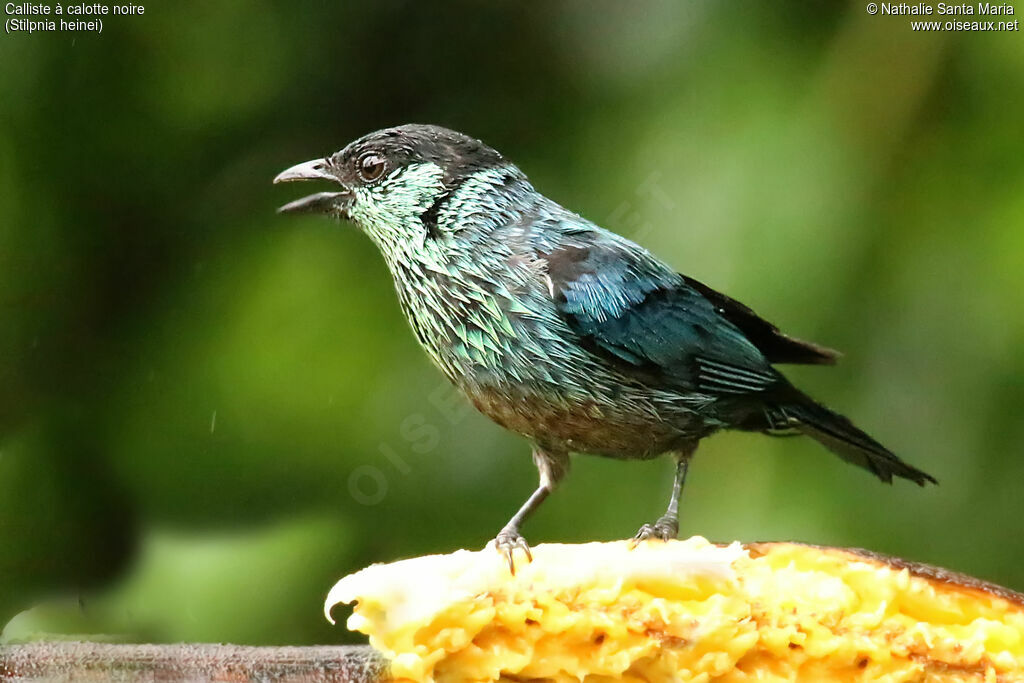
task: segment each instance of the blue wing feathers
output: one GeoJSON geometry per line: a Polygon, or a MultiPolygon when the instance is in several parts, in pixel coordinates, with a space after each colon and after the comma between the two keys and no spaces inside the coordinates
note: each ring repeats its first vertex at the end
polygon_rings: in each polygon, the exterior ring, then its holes
{"type": "Polygon", "coordinates": [[[630,250],[624,240],[599,244],[595,242],[559,248],[540,254],[546,260],[558,310],[586,344],[620,366],[641,375],[656,375],[684,387],[716,393],[746,393],[764,390],[780,380],[770,362],[738,326],[722,315],[721,308],[683,278],[635,245],[630,250]]]}

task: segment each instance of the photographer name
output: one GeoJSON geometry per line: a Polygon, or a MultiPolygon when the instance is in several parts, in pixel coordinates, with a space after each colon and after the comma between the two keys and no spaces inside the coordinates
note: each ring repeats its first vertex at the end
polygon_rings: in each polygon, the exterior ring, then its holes
{"type": "Polygon", "coordinates": [[[914,4],[904,3],[880,3],[878,6],[880,15],[953,15],[970,16],[977,15],[1006,16],[1015,14],[1013,6],[1007,3],[997,4],[990,3],[966,4],[949,4],[940,2],[934,7],[923,2],[914,4]]]}

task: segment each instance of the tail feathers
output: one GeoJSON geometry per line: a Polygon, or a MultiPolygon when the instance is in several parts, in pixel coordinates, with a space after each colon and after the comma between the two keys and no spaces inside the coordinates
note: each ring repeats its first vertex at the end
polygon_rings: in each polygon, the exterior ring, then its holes
{"type": "Polygon", "coordinates": [[[848,462],[869,470],[884,482],[891,483],[894,475],[913,481],[922,487],[927,483],[939,483],[930,475],[909,465],[857,427],[847,418],[827,408],[801,393],[796,401],[778,407],[775,421],[782,422],[778,417],[782,417],[786,425],[813,438],[837,455],[848,462]]]}

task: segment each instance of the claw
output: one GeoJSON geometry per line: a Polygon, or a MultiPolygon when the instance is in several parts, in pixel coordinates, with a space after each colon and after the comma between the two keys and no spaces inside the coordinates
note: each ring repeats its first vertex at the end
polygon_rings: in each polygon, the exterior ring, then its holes
{"type": "Polygon", "coordinates": [[[526,540],[516,530],[504,529],[498,535],[495,539],[495,546],[498,551],[504,554],[508,564],[510,572],[514,577],[515,574],[514,552],[516,548],[521,549],[524,553],[528,562],[533,562],[531,550],[526,540]]]}
{"type": "Polygon", "coordinates": [[[641,542],[650,538],[653,534],[653,526],[649,524],[644,524],[638,531],[630,541],[630,550],[635,549],[641,542]]]}
{"type": "Polygon", "coordinates": [[[675,520],[662,518],[653,524],[644,524],[630,541],[630,550],[634,549],[638,546],[640,542],[651,539],[656,539],[664,541],[668,541],[677,538],[678,534],[678,524],[675,520]]]}
{"type": "Polygon", "coordinates": [[[524,538],[520,537],[517,542],[517,546],[523,550],[528,562],[528,563],[532,563],[533,559],[530,547],[524,538]]]}

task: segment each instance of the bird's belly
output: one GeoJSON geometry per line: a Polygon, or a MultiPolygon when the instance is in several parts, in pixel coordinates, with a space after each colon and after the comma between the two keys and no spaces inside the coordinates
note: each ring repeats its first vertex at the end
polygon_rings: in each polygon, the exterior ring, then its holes
{"type": "Polygon", "coordinates": [[[477,409],[501,426],[530,438],[543,445],[568,451],[625,459],[650,458],[678,448],[706,431],[698,414],[683,410],[668,419],[646,411],[632,410],[586,400],[566,402],[536,396],[489,389],[468,389],[467,394],[477,409]]]}

